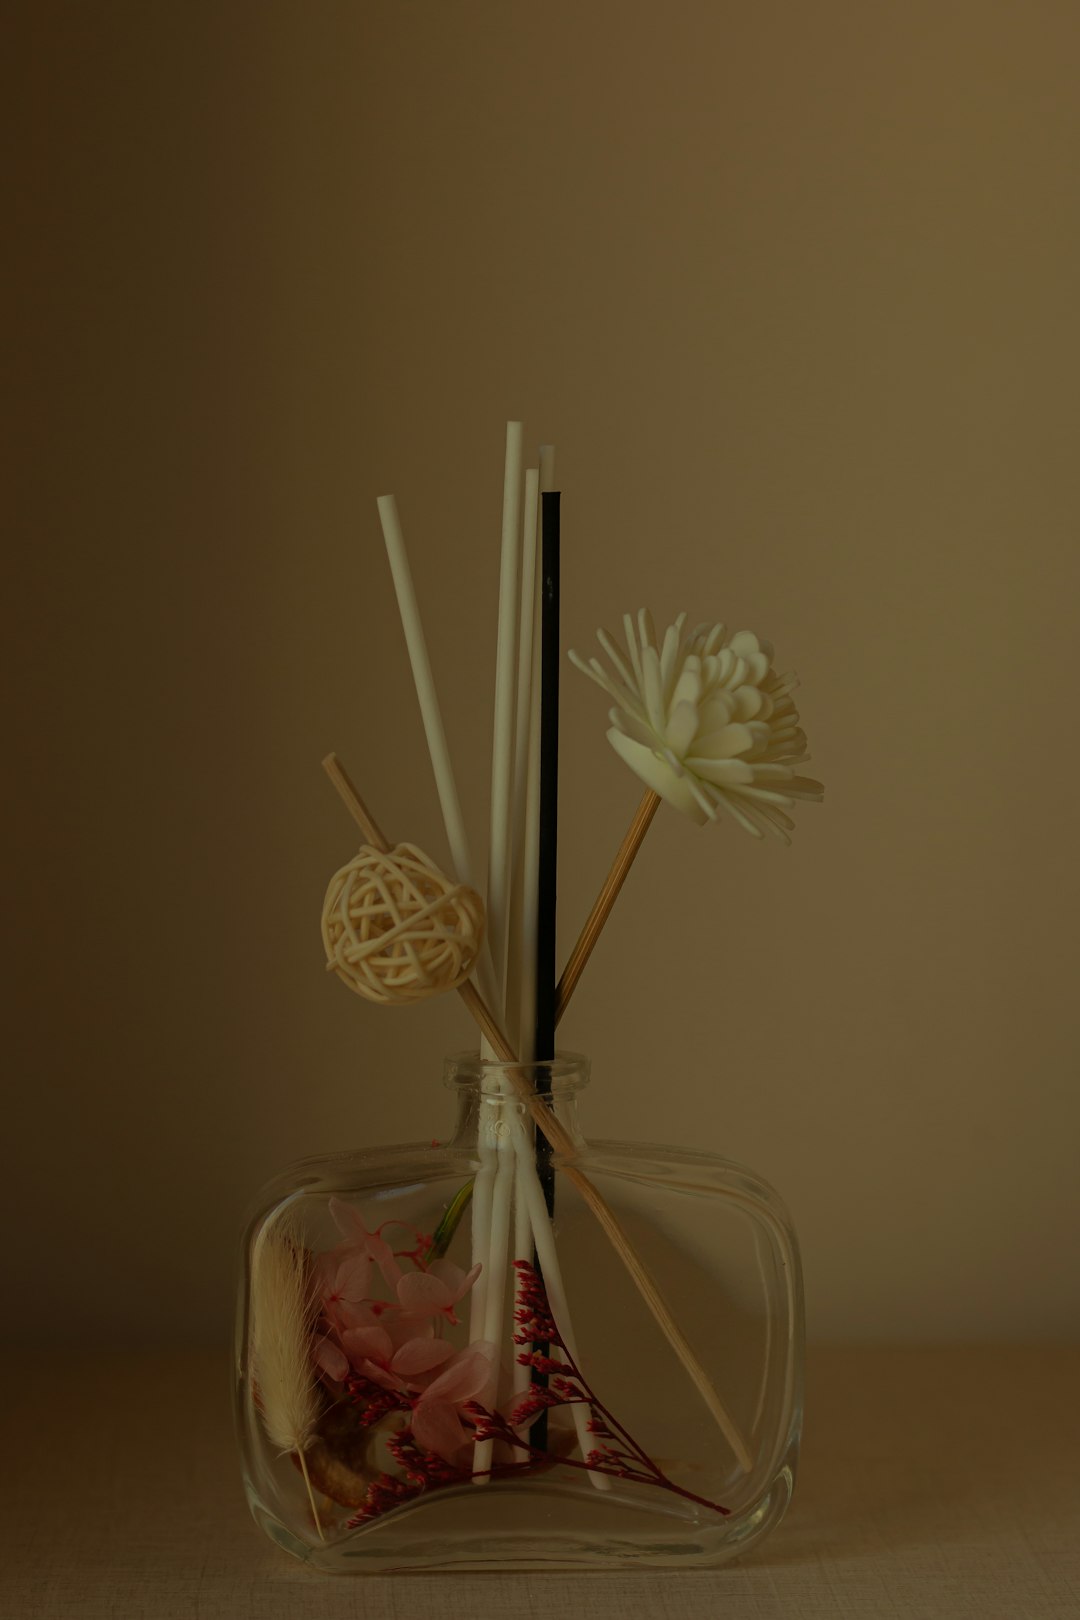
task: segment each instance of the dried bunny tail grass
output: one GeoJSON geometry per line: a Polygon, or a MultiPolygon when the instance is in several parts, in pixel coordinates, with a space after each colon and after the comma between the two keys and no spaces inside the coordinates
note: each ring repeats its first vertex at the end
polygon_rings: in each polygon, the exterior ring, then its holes
{"type": "Polygon", "coordinates": [[[253,1257],[252,1302],[253,1315],[251,1345],[253,1371],[263,1423],[271,1442],[282,1451],[297,1454],[319,1538],[325,1541],[304,1456],[319,1414],[318,1393],[311,1362],[310,1338],[318,1307],[302,1248],[295,1236],[279,1225],[263,1231],[257,1241],[253,1257]]]}

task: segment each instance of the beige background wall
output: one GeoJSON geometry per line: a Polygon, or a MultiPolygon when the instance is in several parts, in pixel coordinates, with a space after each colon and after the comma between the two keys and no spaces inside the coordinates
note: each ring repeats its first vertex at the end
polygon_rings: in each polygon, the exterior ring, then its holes
{"type": "MultiPolygon", "coordinates": [[[[802,707],[828,803],[805,809],[790,852],[661,816],[566,1024],[566,1042],[593,1055],[592,1131],[713,1146],[764,1171],[788,1197],[805,1246],[811,1331],[818,1339],[1048,1339],[1077,1333],[1076,710],[1079,16],[1071,3],[487,4],[101,4],[23,5],[9,59],[15,238],[13,584],[8,598],[11,923],[6,1262],[16,1338],[79,1342],[219,1339],[226,1333],[236,1226],[259,1180],[301,1153],[445,1131],[439,1058],[471,1035],[455,1002],[381,1014],[326,978],[316,932],[323,885],[354,843],[317,763],[329,746],[341,751],[389,828],[444,852],[377,526],[375,495],[400,496],[475,843],[484,840],[503,425],[510,414],[560,445],[567,641],[580,647],[627,606],[720,617],[767,634],[803,676],[802,707]]],[[[603,700],[567,670],[563,765],[563,942],[566,949],[637,799],[633,781],[603,743],[603,700]]]]}

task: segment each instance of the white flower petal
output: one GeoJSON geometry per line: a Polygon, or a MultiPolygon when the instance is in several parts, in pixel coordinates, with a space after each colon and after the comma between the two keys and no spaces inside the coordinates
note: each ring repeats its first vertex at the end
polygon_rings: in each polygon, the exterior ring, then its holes
{"type": "Polygon", "coordinates": [[[682,613],[666,631],[661,652],[661,675],[663,686],[665,703],[670,704],[673,684],[677,678],[679,670],[683,628],[686,620],[686,614],[682,613]]]}
{"type": "Polygon", "coordinates": [[[759,787],[750,783],[734,787],[732,791],[745,797],[789,808],[793,805],[793,798],[787,794],[781,793],[775,790],[759,787]]]}
{"type": "Polygon", "coordinates": [[[726,794],[720,794],[718,801],[719,805],[742,827],[756,837],[763,837],[762,827],[754,820],[748,812],[740,807],[726,794]]]}
{"type": "Polygon", "coordinates": [[[781,780],[785,781],[793,778],[793,772],[791,766],[783,763],[765,763],[755,760],[752,765],[754,781],[781,780]]]}
{"type": "Polygon", "coordinates": [[[642,648],[643,692],[647,717],[660,737],[664,734],[666,718],[663,700],[659,656],[654,646],[648,645],[642,648]]]}
{"type": "Polygon", "coordinates": [[[756,740],[752,731],[748,726],[738,723],[730,723],[719,731],[694,740],[694,757],[712,760],[731,758],[745,753],[754,747],[756,740]]]}
{"type": "Polygon", "coordinates": [[[699,734],[707,736],[722,730],[734,717],[732,702],[727,695],[717,694],[710,697],[699,706],[699,734]]]}
{"type": "Polygon", "coordinates": [[[694,634],[693,640],[701,640],[701,651],[704,656],[710,656],[717,652],[724,644],[726,633],[726,627],[723,623],[713,627],[701,626],[694,634]]]}
{"type": "Polygon", "coordinates": [[[659,654],[659,650],[655,627],[651,614],[647,609],[641,608],[638,615],[638,624],[640,637],[643,648],[652,648],[659,654]]]}
{"type": "MultiPolygon", "coordinates": [[[[680,701],[673,706],[666,728],[666,738],[669,750],[681,759],[694,741],[698,729],[699,717],[696,703],[692,701],[680,701]]],[[[684,683],[680,680],[680,687],[684,683]]]]}
{"type": "Polygon", "coordinates": [[[655,734],[645,721],[626,711],[617,708],[610,710],[609,717],[611,724],[635,741],[652,750],[656,750],[657,742],[655,734]]]}
{"type": "Polygon", "coordinates": [[[733,695],[733,703],[734,717],[741,721],[747,721],[755,718],[769,701],[755,686],[742,686],[733,695]]]}
{"type": "Polygon", "coordinates": [[[686,660],[683,668],[676,681],[668,702],[669,711],[673,711],[676,706],[687,703],[692,704],[696,709],[702,698],[702,687],[701,662],[696,656],[690,655],[686,660]]]}
{"type": "Polygon", "coordinates": [[[716,789],[707,788],[693,777],[688,775],[686,781],[699,805],[709,819],[717,820],[717,802],[720,796],[716,789]]]}
{"type": "Polygon", "coordinates": [[[624,631],[630,660],[633,670],[638,691],[640,692],[642,687],[642,669],[633,622],[629,614],[624,614],[623,619],[624,631]]]}
{"type": "MultiPolygon", "coordinates": [[[[623,659],[615,641],[603,628],[597,631],[597,638],[603,650],[607,654],[621,681],[630,689],[634,689],[634,681],[632,673],[623,659]]],[[[575,660],[575,655],[571,653],[571,659],[575,660]]],[[[582,667],[579,661],[577,667],[582,667]]]]}
{"type": "Polygon", "coordinates": [[[680,780],[666,763],[653,752],[632,741],[613,727],[607,734],[613,748],[647,786],[702,826],[708,818],[686,780],[680,780]]]}
{"type": "Polygon", "coordinates": [[[611,695],[616,696],[614,685],[610,677],[596,659],[591,659],[587,661],[579,654],[571,648],[568,653],[569,660],[579,671],[593,680],[611,695]]]}
{"type": "Polygon", "coordinates": [[[733,652],[738,656],[747,657],[757,654],[760,650],[760,645],[757,636],[747,630],[741,630],[734,633],[730,639],[728,644],[733,652]]]}
{"type": "Polygon", "coordinates": [[[748,762],[739,758],[716,759],[706,759],[696,756],[685,761],[686,769],[703,781],[717,787],[735,786],[752,784],[754,780],[754,767],[748,762]]]}
{"type": "Polygon", "coordinates": [[[822,800],[824,793],[824,786],[817,780],[798,777],[794,777],[785,784],[786,790],[792,797],[816,801],[822,800]]]}

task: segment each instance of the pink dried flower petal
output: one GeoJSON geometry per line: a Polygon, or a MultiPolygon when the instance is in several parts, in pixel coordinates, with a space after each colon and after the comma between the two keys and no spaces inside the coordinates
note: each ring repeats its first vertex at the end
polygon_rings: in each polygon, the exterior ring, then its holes
{"type": "Polygon", "coordinates": [[[328,1210],[343,1237],[354,1242],[362,1242],[367,1236],[366,1228],[357,1210],[351,1205],[333,1196],[328,1199],[328,1210]]]}
{"type": "Polygon", "coordinates": [[[340,1295],[343,1300],[353,1304],[361,1302],[369,1296],[370,1288],[371,1260],[366,1254],[359,1254],[355,1251],[350,1251],[348,1255],[340,1261],[334,1281],[335,1292],[340,1295]]]}
{"type": "Polygon", "coordinates": [[[416,1271],[402,1275],[396,1286],[398,1302],[403,1309],[418,1315],[431,1314],[448,1309],[453,1303],[452,1295],[445,1282],[431,1273],[416,1271]]]}
{"type": "Polygon", "coordinates": [[[422,1400],[452,1400],[459,1403],[473,1398],[485,1388],[490,1378],[496,1355],[496,1347],[492,1343],[479,1341],[458,1352],[443,1372],[425,1391],[422,1400]]]}
{"type": "Polygon", "coordinates": [[[396,1288],[402,1276],[401,1268],[391,1248],[380,1236],[368,1233],[366,1238],[368,1250],[382,1274],[388,1288],[392,1290],[396,1288]]]}
{"type": "Polygon", "coordinates": [[[405,1378],[429,1372],[440,1366],[454,1354],[454,1348],[447,1340],[416,1337],[408,1340],[396,1351],[390,1364],[393,1372],[405,1378]]]}
{"type": "Polygon", "coordinates": [[[324,1309],[340,1332],[349,1329],[372,1327],[376,1324],[377,1314],[369,1303],[365,1302],[354,1303],[343,1300],[325,1302],[324,1309]]]}
{"type": "Polygon", "coordinates": [[[435,1276],[445,1283],[450,1293],[452,1303],[457,1303],[472,1288],[482,1269],[481,1263],[477,1262],[466,1273],[453,1262],[445,1258],[434,1260],[427,1274],[435,1276]]]}
{"type": "Polygon", "coordinates": [[[468,1438],[468,1433],[454,1405],[448,1401],[430,1401],[422,1398],[413,1410],[412,1429],[419,1444],[452,1463],[468,1438]]]}
{"type": "Polygon", "coordinates": [[[344,1380],[348,1375],[350,1368],[348,1359],[340,1347],[328,1338],[323,1338],[316,1347],[314,1354],[314,1360],[317,1366],[331,1378],[339,1382],[344,1380]]]}
{"type": "Polygon", "coordinates": [[[389,1245],[378,1235],[368,1231],[358,1211],[352,1205],[333,1197],[328,1200],[329,1211],[337,1226],[349,1243],[370,1256],[376,1263],[390,1289],[394,1289],[401,1275],[401,1268],[389,1245]]]}
{"type": "Polygon", "coordinates": [[[397,1392],[404,1392],[406,1388],[404,1381],[388,1370],[370,1359],[365,1358],[359,1362],[358,1371],[368,1379],[385,1389],[397,1392]]]}
{"type": "Polygon", "coordinates": [[[350,1360],[359,1365],[366,1357],[383,1366],[388,1365],[395,1350],[389,1335],[382,1326],[367,1326],[347,1329],[340,1336],[342,1347],[350,1360]]]}

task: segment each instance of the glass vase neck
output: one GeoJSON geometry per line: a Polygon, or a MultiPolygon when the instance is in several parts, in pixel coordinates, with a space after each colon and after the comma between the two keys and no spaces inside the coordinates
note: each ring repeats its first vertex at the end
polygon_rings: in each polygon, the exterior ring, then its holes
{"type": "Polygon", "coordinates": [[[530,1125],[528,1107],[521,1095],[522,1081],[542,1098],[577,1144],[584,1145],[577,1114],[578,1095],[590,1080],[590,1060],[578,1053],[560,1052],[551,1061],[510,1064],[482,1058],[476,1051],[450,1055],[444,1061],[444,1083],[457,1095],[458,1109],[453,1145],[461,1147],[476,1141],[480,1134],[501,1124],[519,1120],[530,1125]]]}

